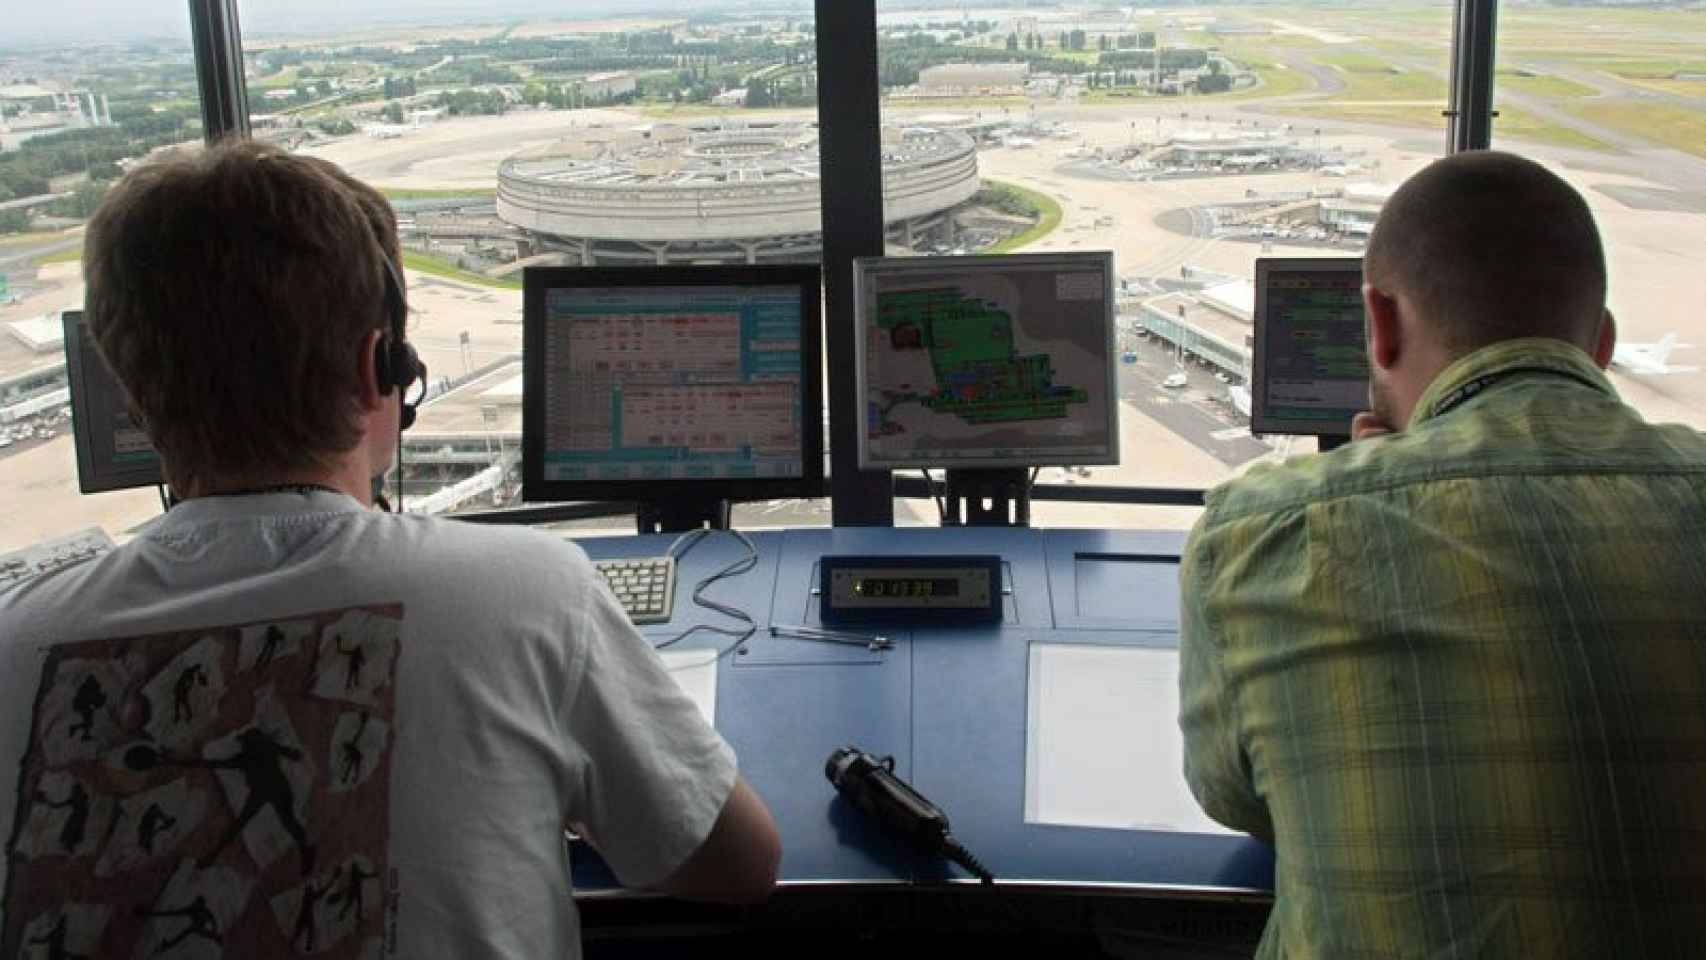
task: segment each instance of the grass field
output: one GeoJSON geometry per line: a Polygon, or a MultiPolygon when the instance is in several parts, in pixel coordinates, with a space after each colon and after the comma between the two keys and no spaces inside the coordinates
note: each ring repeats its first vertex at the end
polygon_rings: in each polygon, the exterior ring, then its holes
{"type": "Polygon", "coordinates": [[[1701,157],[1706,157],[1706,112],[1664,104],[1640,102],[1605,102],[1587,101],[1569,106],[1571,111],[1594,123],[1641,137],[1701,157]]]}
{"type": "Polygon", "coordinates": [[[52,253],[45,256],[33,259],[33,263],[37,266],[81,261],[82,251],[82,246],[75,246],[52,253]]]}
{"type": "Polygon", "coordinates": [[[1345,90],[1326,101],[1403,101],[1436,100],[1443,104],[1447,95],[1447,86],[1441,78],[1430,73],[1394,65],[1384,58],[1356,51],[1342,50],[1321,50],[1311,52],[1310,57],[1316,63],[1337,68],[1344,76],[1347,86],[1345,90]]]}
{"type": "Polygon", "coordinates": [[[72,235],[70,231],[30,231],[21,233],[0,236],[0,250],[34,245],[67,238],[72,235]]]}
{"type": "Polygon", "coordinates": [[[1630,80],[1668,80],[1678,73],[1706,74],[1706,60],[1693,60],[1659,57],[1640,59],[1607,59],[1595,57],[1584,60],[1582,66],[1609,73],[1630,80]]]}
{"type": "Polygon", "coordinates": [[[1646,89],[1676,96],[1706,98],[1706,80],[1642,79],[1625,78],[1627,82],[1646,89]]]}
{"type": "Polygon", "coordinates": [[[1274,46],[1232,42],[1222,45],[1222,54],[1255,72],[1260,82],[1256,87],[1214,95],[1217,101],[1259,99],[1303,93],[1314,89],[1314,82],[1307,74],[1290,68],[1279,59],[1274,46]]]}
{"type": "Polygon", "coordinates": [[[1522,70],[1501,70],[1496,72],[1495,89],[1508,89],[1521,93],[1551,99],[1568,99],[1595,96],[1598,92],[1595,88],[1561,77],[1522,70]]]}
{"type": "Polygon", "coordinates": [[[288,66],[276,73],[250,81],[249,86],[253,89],[264,90],[290,88],[295,86],[300,70],[294,66],[288,66]]]}
{"type": "Polygon", "coordinates": [[[440,257],[406,249],[403,254],[404,265],[407,269],[465,283],[499,289],[519,290],[523,287],[520,279],[496,279],[461,269],[453,262],[440,257]]]}
{"type": "Polygon", "coordinates": [[[1312,101],[1303,104],[1275,107],[1275,111],[1325,123],[1337,121],[1355,121],[1406,126],[1431,127],[1444,131],[1446,120],[1440,113],[1445,107],[1443,99],[1437,104],[1425,104],[1413,102],[1389,102],[1365,101],[1353,103],[1336,103],[1332,100],[1312,101]]]}
{"type": "Polygon", "coordinates": [[[1059,226],[1063,213],[1060,204],[1050,196],[1009,182],[984,179],[985,188],[1000,188],[1015,193],[1034,206],[1040,213],[1038,222],[1024,231],[1000,242],[981,252],[991,254],[1016,251],[1045,237],[1059,226]]]}
{"type": "Polygon", "coordinates": [[[1494,103],[1500,115],[1493,120],[1493,135],[1495,142],[1509,138],[1588,150],[1611,151],[1615,149],[1612,145],[1580,131],[1552,123],[1518,108],[1513,108],[1494,103]]]}

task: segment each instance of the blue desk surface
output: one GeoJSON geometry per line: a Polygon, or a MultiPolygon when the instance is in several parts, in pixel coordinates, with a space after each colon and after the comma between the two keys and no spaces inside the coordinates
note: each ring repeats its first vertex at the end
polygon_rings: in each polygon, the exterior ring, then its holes
{"type": "MultiPolygon", "coordinates": [[[[840,800],[824,775],[824,761],[835,748],[851,744],[896,759],[896,772],[948,813],[954,834],[1004,882],[1155,890],[1249,892],[1273,889],[1271,849],[1246,837],[1055,826],[1025,822],[1027,674],[1032,644],[1085,643],[1177,648],[1177,560],[1182,534],[1133,531],[843,528],[753,534],[760,560],[755,570],[712,586],[706,596],[751,612],[760,626],[743,650],[724,658],[717,673],[716,727],[737,751],[742,772],[766,800],[782,831],[782,882],[905,883],[963,876],[957,869],[912,857],[866,823],[859,812],[840,800]],[[1011,591],[1003,624],[981,627],[884,630],[898,645],[886,652],[769,637],[768,624],[817,624],[816,571],[820,556],[846,553],[918,555],[965,553],[999,554],[1007,562],[1011,591]]],[[[695,623],[736,625],[690,602],[697,582],[745,554],[736,539],[719,535],[696,546],[679,566],[673,621],[641,629],[655,643],[695,623]]],[[[666,551],[672,536],[578,539],[593,558],[658,555],[666,551]]],[[[597,863],[576,855],[575,885],[583,889],[609,884],[597,863]]],[[[1123,737],[1178,736],[1173,728],[1160,731],[1110,731],[1111,744],[1123,737]]],[[[702,634],[681,647],[726,645],[727,639],[702,634]]]]}

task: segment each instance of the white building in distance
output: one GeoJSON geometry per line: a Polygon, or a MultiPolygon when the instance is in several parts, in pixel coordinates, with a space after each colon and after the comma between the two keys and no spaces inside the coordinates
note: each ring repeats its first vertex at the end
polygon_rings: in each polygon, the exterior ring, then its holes
{"type": "Polygon", "coordinates": [[[1025,62],[997,63],[948,63],[920,69],[918,85],[926,91],[945,89],[972,91],[1022,87],[1029,72],[1029,65],[1025,62]]]}
{"type": "Polygon", "coordinates": [[[635,92],[637,85],[634,75],[626,72],[608,72],[591,74],[577,81],[581,95],[586,99],[596,101],[614,98],[635,92]]]}

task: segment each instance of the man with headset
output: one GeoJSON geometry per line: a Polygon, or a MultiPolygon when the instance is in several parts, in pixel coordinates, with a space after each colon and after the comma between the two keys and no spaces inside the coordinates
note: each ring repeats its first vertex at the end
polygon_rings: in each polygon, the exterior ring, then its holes
{"type": "Polygon", "coordinates": [[[543,533],[372,511],[372,482],[392,465],[398,432],[414,419],[405,395],[426,373],[404,336],[406,311],[394,217],[383,197],[328,163],[244,141],[140,167],[114,187],[87,228],[86,315],[97,343],[152,437],[178,505],[105,557],[47,575],[0,597],[0,830],[12,866],[0,904],[0,955],[56,938],[75,953],[130,956],[194,934],[237,956],[267,956],[336,945],[406,956],[576,956],[580,947],[563,828],[579,824],[624,883],[691,898],[741,902],[765,897],[774,882],[780,842],[766,806],[737,773],[732,750],[703,720],[573,545],[543,533]],[[86,825],[66,842],[70,797],[79,797],[86,825]]]}

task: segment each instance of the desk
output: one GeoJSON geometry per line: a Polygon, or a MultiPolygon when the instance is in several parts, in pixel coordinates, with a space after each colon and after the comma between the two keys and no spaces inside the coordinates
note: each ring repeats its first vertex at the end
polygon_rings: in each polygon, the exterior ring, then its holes
{"type": "MultiPolygon", "coordinates": [[[[1177,650],[1177,559],[1184,535],[1133,531],[841,528],[758,533],[759,566],[710,589],[707,596],[749,611],[760,625],[743,652],[730,654],[717,670],[716,727],[737,751],[742,772],[766,800],[780,827],[784,847],[780,884],[910,884],[964,877],[957,869],[907,856],[841,800],[824,777],[824,762],[833,749],[849,744],[895,759],[895,771],[948,813],[955,835],[1006,884],[1173,893],[1263,894],[1273,888],[1272,850],[1249,837],[1063,826],[1025,822],[1028,672],[1034,646],[1064,643],[1177,650]],[[816,561],[825,554],[956,554],[999,554],[1008,564],[1007,620],[997,626],[884,630],[898,645],[886,653],[768,636],[768,624],[817,624],[816,561]]],[[[697,545],[679,566],[673,622],[641,628],[650,640],[661,641],[696,623],[733,624],[690,601],[696,582],[745,554],[733,537],[715,537],[697,545]]],[[[643,536],[578,540],[590,555],[598,559],[662,554],[673,538],[643,536]]],[[[578,891],[592,891],[613,883],[599,862],[576,852],[573,877],[578,891]]],[[[1108,749],[1117,751],[1123,737],[1179,738],[1175,721],[1151,730],[1108,732],[1108,749]]],[[[711,646],[728,640],[712,636],[681,645],[711,646]]]]}

